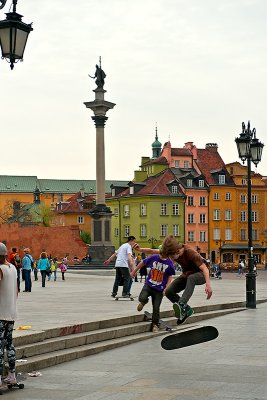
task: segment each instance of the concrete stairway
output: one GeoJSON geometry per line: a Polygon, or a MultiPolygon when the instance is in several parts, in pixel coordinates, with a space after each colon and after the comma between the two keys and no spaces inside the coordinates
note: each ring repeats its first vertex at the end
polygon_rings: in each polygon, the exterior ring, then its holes
{"type": "MultiPolygon", "coordinates": [[[[58,328],[50,329],[41,332],[29,333],[14,338],[17,355],[17,372],[27,372],[44,368],[54,365],[119,347],[142,340],[144,340],[167,333],[163,330],[156,334],[150,332],[150,323],[144,320],[144,314],[139,314],[130,316],[122,317],[58,328]]],[[[238,303],[214,305],[194,308],[195,314],[189,320],[188,328],[205,320],[244,310],[244,302],[238,302],[238,303]]],[[[173,316],[173,310],[161,312],[161,318],[174,327],[183,330],[186,328],[186,323],[178,328],[176,324],[176,320],[173,316]]]]}

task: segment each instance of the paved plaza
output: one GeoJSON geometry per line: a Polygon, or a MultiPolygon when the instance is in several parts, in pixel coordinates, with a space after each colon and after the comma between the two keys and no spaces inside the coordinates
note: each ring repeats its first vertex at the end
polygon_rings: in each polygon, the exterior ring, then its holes
{"type": "MultiPolygon", "coordinates": [[[[214,341],[175,351],[163,351],[160,346],[162,336],[124,347],[41,370],[43,376],[36,378],[27,378],[24,390],[15,390],[6,394],[9,399],[38,399],[141,400],[158,399],[162,400],[205,399],[251,399],[266,399],[267,387],[267,305],[264,303],[257,306],[257,310],[247,310],[206,321],[205,325],[211,324],[219,329],[219,337],[214,341]]],[[[48,282],[46,288],[41,288],[40,281],[34,282],[33,293],[21,293],[19,297],[19,318],[16,325],[31,325],[34,331],[60,326],[133,314],[137,313],[136,308],[137,302],[126,301],[116,302],[109,296],[114,278],[112,274],[76,274],[68,272],[66,281],[48,282]]],[[[225,303],[245,300],[245,277],[238,278],[234,273],[223,273],[223,280],[211,280],[214,294],[208,304],[225,303]]],[[[267,299],[267,271],[260,271],[257,281],[257,299],[267,299]]],[[[207,304],[203,286],[198,287],[191,303],[192,306],[207,304]]],[[[137,295],[143,285],[138,282],[133,285],[132,294],[137,295]]],[[[164,298],[162,309],[170,309],[170,303],[164,298]]],[[[30,331],[15,331],[15,335],[29,334],[30,331]]]]}

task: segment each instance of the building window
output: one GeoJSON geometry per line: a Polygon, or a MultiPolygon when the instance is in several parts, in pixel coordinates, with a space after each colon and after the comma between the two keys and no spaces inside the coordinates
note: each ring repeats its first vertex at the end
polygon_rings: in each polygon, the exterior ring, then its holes
{"type": "Polygon", "coordinates": [[[176,215],[175,216],[179,215],[179,204],[176,203],[172,205],[172,215],[176,215]]]}
{"type": "Polygon", "coordinates": [[[168,226],[167,224],[163,224],[162,226],[161,224],[161,236],[165,236],[163,237],[167,236],[168,232],[168,226]]]}
{"type": "Polygon", "coordinates": [[[119,235],[119,230],[120,229],[116,228],[115,227],[114,232],[115,237],[118,237],[119,235]]]}
{"type": "Polygon", "coordinates": [[[187,187],[192,187],[193,183],[192,179],[187,179],[187,187]]]}
{"type": "Polygon", "coordinates": [[[124,225],[124,237],[129,237],[130,235],[130,226],[128,225],[124,225]]]}
{"type": "Polygon", "coordinates": [[[225,175],[219,175],[219,184],[222,184],[220,185],[225,184],[225,175]]]}
{"type": "Polygon", "coordinates": [[[251,198],[252,204],[257,204],[258,203],[257,199],[258,201],[257,195],[253,194],[252,194],[251,198]]]}
{"type": "Polygon", "coordinates": [[[194,206],[194,196],[188,196],[188,206],[194,206]]]}
{"type": "Polygon", "coordinates": [[[252,222],[258,222],[258,212],[256,211],[252,211],[251,215],[252,217],[252,222]]]}
{"type": "Polygon", "coordinates": [[[214,228],[213,231],[213,240],[220,240],[220,235],[221,237],[220,232],[220,228],[214,228]]]}
{"type": "Polygon", "coordinates": [[[130,215],[130,209],[129,205],[124,205],[123,208],[123,213],[124,217],[129,217],[130,215]]]}
{"type": "Polygon", "coordinates": [[[146,204],[142,203],[140,205],[140,215],[142,216],[146,216],[147,214],[147,209],[146,204]]]}
{"type": "Polygon", "coordinates": [[[214,209],[213,212],[213,220],[220,220],[220,209],[214,209]]]}
{"type": "Polygon", "coordinates": [[[229,201],[230,199],[231,201],[231,193],[229,192],[228,191],[225,195],[225,200],[229,201]]]}
{"type": "Polygon", "coordinates": [[[141,224],[140,227],[140,237],[146,237],[147,235],[147,229],[146,224],[141,224]]]}
{"type": "Polygon", "coordinates": [[[175,194],[178,193],[178,186],[176,185],[172,185],[171,188],[171,192],[175,194]]]}
{"type": "Polygon", "coordinates": [[[118,208],[114,208],[114,216],[117,217],[118,217],[119,213],[119,212],[118,208]]]}
{"type": "Polygon", "coordinates": [[[173,236],[177,237],[178,235],[179,237],[179,225],[178,224],[174,224],[173,227],[173,236]]]}
{"type": "Polygon", "coordinates": [[[200,242],[206,242],[206,231],[200,231],[200,242]]]}
{"type": "Polygon", "coordinates": [[[241,211],[240,214],[240,222],[246,222],[247,218],[247,212],[245,211],[241,211]]]}
{"type": "Polygon", "coordinates": [[[78,216],[77,219],[78,224],[84,224],[84,217],[82,216],[78,216]]]}
{"type": "Polygon", "coordinates": [[[115,188],[112,188],[111,194],[113,198],[114,197],[116,193],[115,192],[115,188]]]}
{"type": "Polygon", "coordinates": [[[246,186],[247,184],[247,179],[243,178],[242,181],[241,181],[243,186],[246,186]]]}
{"type": "Polygon", "coordinates": [[[129,193],[131,195],[135,194],[134,193],[134,186],[130,186],[129,193]]]}
{"type": "Polygon", "coordinates": [[[180,168],[180,160],[175,160],[175,168],[180,168]]]}
{"type": "Polygon", "coordinates": [[[189,161],[184,161],[184,168],[189,168],[189,161]]]}
{"type": "Polygon", "coordinates": [[[200,213],[200,222],[199,220],[200,224],[205,224],[206,222],[206,214],[202,213],[201,215],[200,213]]]}
{"type": "Polygon", "coordinates": [[[162,203],[161,206],[161,215],[167,215],[167,204],[166,203],[162,203]]]}
{"type": "Polygon", "coordinates": [[[199,187],[204,187],[204,180],[199,180],[199,187]]]}
{"type": "Polygon", "coordinates": [[[225,220],[232,220],[232,210],[230,209],[226,209],[225,212],[225,220]]]}
{"type": "Polygon", "coordinates": [[[226,228],[225,231],[225,240],[232,240],[232,229],[230,228],[226,228]]]}
{"type": "Polygon", "coordinates": [[[247,237],[247,233],[246,229],[241,229],[240,232],[240,239],[241,241],[245,241],[247,237]]]}
{"type": "Polygon", "coordinates": [[[188,223],[190,224],[194,223],[194,214],[193,213],[189,213],[188,216],[188,223]]]}
{"type": "Polygon", "coordinates": [[[252,240],[258,240],[258,230],[256,229],[252,229],[252,240]]]}
{"type": "Polygon", "coordinates": [[[215,200],[219,200],[219,193],[218,192],[214,192],[213,199],[215,200]]]}
{"type": "Polygon", "coordinates": [[[189,231],[188,234],[188,242],[194,242],[195,240],[195,232],[193,231],[189,231]]]}
{"type": "Polygon", "coordinates": [[[246,204],[247,200],[247,196],[245,194],[241,194],[240,197],[240,203],[242,204],[246,204]]]}
{"type": "Polygon", "coordinates": [[[206,197],[204,196],[200,196],[200,206],[206,206],[206,197]]]}

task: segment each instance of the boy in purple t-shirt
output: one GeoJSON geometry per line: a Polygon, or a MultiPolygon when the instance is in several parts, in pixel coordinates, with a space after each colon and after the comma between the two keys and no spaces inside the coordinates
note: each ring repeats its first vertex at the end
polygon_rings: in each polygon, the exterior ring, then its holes
{"type": "Polygon", "coordinates": [[[160,253],[152,255],[142,260],[132,272],[131,277],[135,277],[136,273],[144,266],[150,268],[150,270],[143,287],[139,295],[139,303],[136,310],[140,311],[143,309],[144,305],[148,303],[150,296],[152,299],[152,305],[153,309],[152,316],[152,332],[157,332],[159,329],[160,307],[165,289],[171,283],[173,274],[175,276],[175,269],[171,258],[174,257],[178,249],[178,243],[173,236],[169,235],[165,239],[160,250],[160,253]]]}

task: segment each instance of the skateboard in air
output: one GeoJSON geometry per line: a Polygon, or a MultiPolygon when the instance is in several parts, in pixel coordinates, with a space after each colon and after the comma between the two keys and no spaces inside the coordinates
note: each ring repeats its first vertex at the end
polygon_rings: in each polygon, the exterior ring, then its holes
{"type": "Polygon", "coordinates": [[[166,336],[161,342],[162,348],[166,350],[172,350],[181,348],[197,344],[202,343],[216,339],[218,336],[218,331],[215,327],[211,326],[204,326],[198,328],[192,329],[166,336]]]}
{"type": "MultiPolygon", "coordinates": [[[[170,331],[170,332],[174,330],[173,327],[164,321],[160,319],[159,322],[160,326],[162,326],[166,331],[170,331]]],[[[152,321],[152,314],[147,311],[144,312],[145,318],[148,321],[152,321]]]]}

